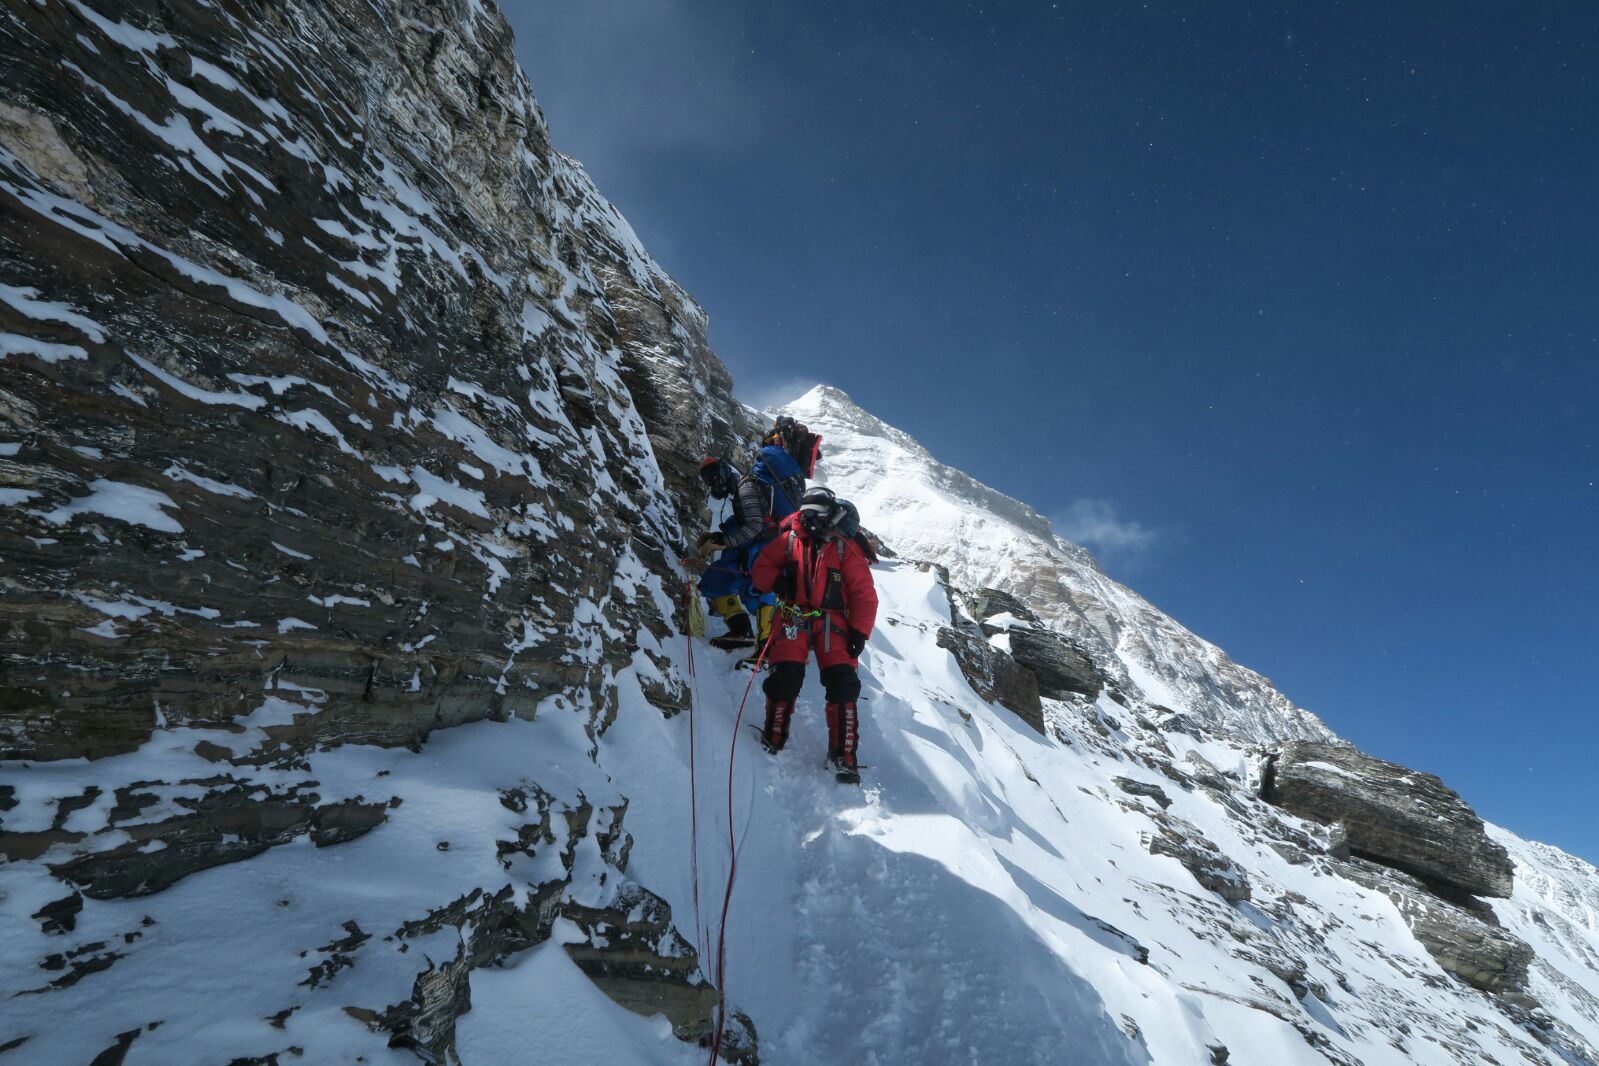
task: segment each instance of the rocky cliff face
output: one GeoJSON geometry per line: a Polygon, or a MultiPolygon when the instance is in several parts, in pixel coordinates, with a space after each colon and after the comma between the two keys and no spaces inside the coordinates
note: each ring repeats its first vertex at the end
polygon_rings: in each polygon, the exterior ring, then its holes
{"type": "MultiPolygon", "coordinates": [[[[704,346],[704,314],[657,268],[579,168],[553,151],[498,17],[465,5],[314,5],[233,12],[198,4],[111,16],[74,3],[9,9],[0,30],[8,57],[0,192],[6,199],[4,323],[8,368],[0,408],[11,437],[0,471],[7,495],[5,649],[13,663],[0,720],[7,754],[38,759],[133,750],[158,721],[223,724],[249,710],[264,677],[327,691],[330,703],[282,748],[355,738],[411,744],[434,727],[533,707],[547,691],[584,691],[601,707],[620,659],[605,631],[667,630],[636,578],[662,569],[676,531],[672,478],[662,479],[643,414],[726,408],[727,377],[704,346]],[[671,390],[688,374],[709,402],[686,405],[671,390]],[[600,615],[571,623],[578,602],[601,603],[600,615]]],[[[705,446],[710,414],[665,420],[673,456],[705,446]]]]}
{"type": "MultiPolygon", "coordinates": [[[[684,586],[672,561],[703,514],[693,477],[700,453],[733,453],[757,426],[706,343],[706,316],[658,267],[577,164],[554,151],[496,10],[475,0],[326,2],[52,0],[0,10],[0,994],[0,1063],[704,1061],[721,959],[732,1001],[724,1056],[735,1061],[995,1061],[1119,1063],[1593,1063],[1599,1035],[1599,873],[1493,828],[1432,779],[1412,811],[1402,769],[1361,761],[1312,716],[1102,572],[1031,510],[947,466],[831,389],[793,408],[829,436],[824,470],[898,557],[877,567],[884,619],[865,660],[868,791],[843,796],[795,750],[769,761],[733,728],[746,678],[674,634],[684,586]],[[726,936],[715,926],[731,840],[743,871],[726,936]],[[1251,779],[1280,750],[1270,784],[1251,779]]],[[[792,747],[818,741],[807,704],[792,747]]]]}
{"type": "Polygon", "coordinates": [[[1328,824],[1342,824],[1351,852],[1469,895],[1503,898],[1511,896],[1514,868],[1504,847],[1488,837],[1482,820],[1437,777],[1363,755],[1347,746],[1299,742],[1285,746],[1271,757],[1262,791],[1266,799],[1299,815],[1328,824]]]}
{"type": "MultiPolygon", "coordinates": [[[[333,849],[395,819],[405,791],[376,780],[339,787],[323,753],[350,744],[419,750],[436,729],[561,709],[597,736],[617,712],[617,672],[640,664],[646,696],[665,714],[684,706],[682,676],[659,648],[673,631],[676,593],[663,594],[694,456],[732,433],[728,376],[705,345],[705,315],[656,265],[578,165],[553,150],[498,12],[473,2],[113,5],[71,1],[7,6],[0,19],[0,759],[7,766],[0,855],[46,863],[60,887],[27,924],[67,936],[83,902],[157,894],[195,874],[298,843],[333,849]],[[82,762],[159,748],[160,763],[82,762]]],[[[324,982],[375,932],[400,941],[444,928],[475,930],[455,960],[418,977],[411,1004],[351,1004],[375,1028],[428,1055],[447,1055],[466,973],[546,937],[556,918],[594,925],[605,901],[567,899],[578,840],[593,839],[614,880],[627,867],[620,807],[541,792],[502,803],[515,816],[496,866],[550,847],[566,850],[533,891],[511,900],[491,876],[396,916],[395,928],[330,937],[324,982]]],[[[126,955],[104,947],[71,951],[36,983],[63,989],[126,955]]],[[[703,995],[691,993],[683,1026],[705,1022],[703,995]]],[[[669,928],[669,912],[652,903],[644,927],[669,928]]],[[[627,889],[624,914],[648,892],[627,889]]]]}
{"type": "Polygon", "coordinates": [[[1478,897],[1511,898],[1515,869],[1504,846],[1489,838],[1483,821],[1436,777],[1367,756],[1346,745],[1296,742],[1267,756],[1261,795],[1269,802],[1315,822],[1335,827],[1346,854],[1334,868],[1339,873],[1390,897],[1414,933],[1445,970],[1477,987],[1527,1004],[1527,967],[1534,953],[1528,945],[1503,931],[1493,909],[1478,897]]]}

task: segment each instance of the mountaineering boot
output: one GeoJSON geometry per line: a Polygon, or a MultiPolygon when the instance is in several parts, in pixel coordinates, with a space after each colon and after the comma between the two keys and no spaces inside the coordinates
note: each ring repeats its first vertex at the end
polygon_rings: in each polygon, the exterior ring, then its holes
{"type": "Polygon", "coordinates": [[[737,667],[754,670],[764,665],[761,653],[767,648],[771,635],[772,623],[776,608],[770,605],[763,605],[757,609],[757,636],[750,642],[742,646],[755,648],[753,652],[736,663],[737,667]]]}
{"type": "Polygon", "coordinates": [[[834,770],[836,779],[841,783],[860,784],[860,778],[857,760],[858,738],[858,720],[856,704],[852,702],[828,703],[826,710],[829,732],[828,766],[834,770]]]}
{"type": "Polygon", "coordinates": [[[782,700],[768,697],[766,703],[765,724],[761,732],[761,741],[764,748],[771,754],[775,754],[783,748],[787,739],[790,720],[795,707],[795,700],[782,700]]]}
{"type": "Polygon", "coordinates": [[[741,613],[726,618],[728,628],[725,634],[710,639],[711,646],[724,650],[736,650],[753,646],[755,640],[749,614],[741,613]]]}
{"type": "Polygon", "coordinates": [[[825,714],[828,733],[828,747],[827,760],[830,767],[842,755],[841,716],[841,704],[830,701],[825,704],[825,714]]]}
{"type": "Polygon", "coordinates": [[[715,614],[731,625],[733,620],[736,616],[746,614],[741,599],[735,594],[727,594],[710,599],[710,605],[715,614]]]}

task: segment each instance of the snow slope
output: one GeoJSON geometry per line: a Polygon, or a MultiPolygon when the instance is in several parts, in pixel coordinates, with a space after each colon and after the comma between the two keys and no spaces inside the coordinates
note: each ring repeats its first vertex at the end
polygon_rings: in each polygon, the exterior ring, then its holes
{"type": "MultiPolygon", "coordinates": [[[[661,1014],[622,1007],[607,976],[631,966],[699,1022],[709,961],[726,954],[725,994],[751,1020],[764,1063],[1383,1064],[1594,1063],[1599,1034],[1599,874],[1560,852],[1495,832],[1519,863],[1515,896],[1493,904],[1505,926],[1538,949],[1531,986],[1546,1012],[1517,1011],[1445,975],[1388,899],[1337,875],[1326,835],[1255,798],[1252,744],[1328,734],[1320,722],[1100,570],[1025,505],[995,493],[825,388],[790,408],[828,436],[822,471],[901,555],[876,567],[884,619],[863,660],[865,788],[842,788],[821,770],[820,693],[811,679],[789,749],[774,759],[753,740],[762,700],[725,656],[667,633],[681,576],[671,570],[699,454],[748,426],[703,338],[705,316],[660,270],[577,164],[553,152],[492,4],[297,4],[284,11],[180,1],[112,17],[77,0],[8,9],[6,42],[54,41],[8,54],[34,80],[0,157],[19,253],[7,259],[5,380],[31,382],[31,410],[61,416],[77,403],[118,432],[81,438],[42,426],[0,443],[3,472],[6,521],[47,523],[7,551],[53,574],[7,632],[29,671],[126,683],[137,726],[115,745],[5,760],[0,783],[0,1065],[35,1064],[705,1062],[661,1014]],[[976,694],[937,637],[953,619],[950,593],[933,562],[961,589],[1009,588],[1111,675],[1103,697],[1046,703],[1043,734],[976,694]],[[227,665],[227,705],[203,716],[131,666],[137,650],[184,683],[227,665]],[[98,78],[162,105],[174,135],[146,142],[122,129],[120,102],[98,78]],[[250,151],[306,180],[268,194],[275,228],[257,224],[250,151]],[[264,513],[263,457],[306,473],[280,482],[317,495],[264,513]],[[119,181],[179,194],[137,196],[71,164],[85,144],[115,160],[119,181]],[[353,688],[319,640],[361,639],[353,688]],[[119,885],[61,872],[117,852],[119,885]],[[235,624],[269,654],[218,656],[235,624]],[[733,853],[739,858],[724,946],[718,923],[733,853]],[[322,624],[267,611],[286,591],[322,624]],[[384,541],[371,523],[392,515],[418,526],[384,541]],[[96,576],[68,555],[112,550],[96,576]],[[68,610],[48,640],[24,626],[68,610]],[[363,115],[339,85],[370,90],[363,115]],[[206,344],[215,318],[235,344],[206,344]],[[40,56],[92,54],[70,69],[40,56]]],[[[40,713],[27,723],[81,741],[70,716],[40,713]]]]}
{"type": "MultiPolygon", "coordinates": [[[[553,697],[532,719],[471,723],[435,735],[422,753],[348,745],[311,756],[324,795],[398,798],[387,825],[339,848],[286,845],[250,861],[196,874],[156,896],[88,902],[72,941],[120,953],[118,995],[107,998],[92,974],[73,987],[35,999],[9,967],[0,994],[0,1032],[34,1035],[9,1062],[86,1062],[121,1033],[137,1031],[125,1063],[202,1062],[302,1048],[304,1062],[414,1062],[371,1033],[358,1014],[407,995],[418,951],[442,961],[465,949],[471,929],[402,937],[394,932],[449,894],[538,884],[552,853],[497,861],[524,818],[501,803],[502,792],[536,781],[562,808],[627,806],[630,878],[669,899],[680,931],[713,957],[731,821],[740,859],[728,926],[727,994],[755,1022],[765,1063],[1209,1063],[1277,1064],[1561,1062],[1486,997],[1446,976],[1413,938],[1388,899],[1329,873],[1321,856],[1292,857],[1276,848],[1295,829],[1247,789],[1247,751],[1235,742],[1171,735],[1164,753],[1117,727],[1126,710],[1110,700],[1052,715],[1057,735],[1045,738],[976,696],[935,637],[952,616],[937,570],[903,560],[876,566],[884,618],[863,660],[865,789],[837,785],[821,768],[820,693],[811,679],[789,749],[773,758],[734,720],[749,676],[700,643],[694,712],[664,719],[638,688],[647,659],[619,677],[620,712],[597,738],[584,712],[553,697]],[[1253,898],[1233,905],[1204,889],[1177,858],[1151,853],[1147,842],[1175,817],[1216,845],[1248,879],[1253,898]],[[700,921],[695,923],[690,826],[699,827],[700,921]],[[1122,787],[1128,780],[1158,790],[1171,809],[1122,787]],[[1182,771],[1209,763],[1219,788],[1182,771]],[[690,807],[690,754],[699,802],[690,807]],[[350,944],[349,921],[370,938],[350,944]]],[[[549,942],[470,976],[472,1009],[459,1020],[458,1051],[463,1064],[512,1062],[536,1048],[541,1062],[703,1062],[662,1020],[633,1016],[595,991],[560,948],[584,936],[563,924],[549,942]]],[[[1575,979],[1595,987],[1592,872],[1567,863],[1569,882],[1522,877],[1511,910],[1516,931],[1542,927],[1562,960],[1586,951],[1590,967],[1575,979]],[[1550,900],[1585,878],[1582,904],[1550,900]]],[[[27,795],[201,771],[188,730],[172,729],[146,750],[110,760],[37,764],[7,775],[27,795]]],[[[62,945],[25,918],[59,891],[38,864],[0,866],[5,958],[25,958],[62,945]]],[[[622,890],[592,833],[579,840],[571,896],[600,902],[622,890]]],[[[1518,843],[1518,862],[1556,863],[1551,850],[1518,843]]],[[[664,649],[687,673],[687,637],[664,649]]],[[[746,709],[745,726],[760,714],[758,688],[746,709]]]]}
{"type": "MultiPolygon", "coordinates": [[[[974,694],[933,635],[951,616],[936,572],[907,561],[877,566],[885,618],[866,655],[862,758],[869,766],[862,794],[835,784],[821,769],[820,696],[811,682],[789,750],[770,758],[746,735],[739,738],[733,790],[740,868],[734,901],[728,992],[756,1021],[766,1062],[1204,1063],[1226,1047],[1231,1064],[1560,1062],[1484,996],[1442,974],[1386,898],[1330,874],[1320,858],[1291,858],[1273,847],[1278,817],[1245,789],[1247,752],[1233,742],[1171,736],[1170,759],[1145,750],[1110,723],[1126,711],[1106,697],[1087,711],[1057,716],[1062,738],[1043,738],[974,694]],[[1246,872],[1254,897],[1231,905],[1200,886],[1178,860],[1149,852],[1146,841],[1171,817],[1192,825],[1246,872]],[[1174,766],[1193,751],[1231,782],[1225,791],[1202,787],[1174,766]],[[1124,791],[1118,778],[1155,786],[1171,801],[1169,811],[1124,791]]],[[[716,782],[699,821],[713,841],[701,868],[708,888],[720,884],[719,832],[725,820],[720,760],[742,675],[701,685],[699,779],[716,782]]]]}
{"type": "MultiPolygon", "coordinates": [[[[469,947],[471,927],[399,935],[446,900],[508,885],[521,894],[546,877],[563,838],[537,858],[502,866],[499,841],[514,841],[524,818],[501,803],[501,790],[525,785],[533,768],[560,811],[621,802],[590,762],[584,715],[575,709],[536,720],[470,724],[440,733],[423,753],[350,745],[314,756],[314,776],[292,770],[259,772],[259,784],[291,786],[311,779],[323,797],[366,796],[394,805],[382,831],[330,848],[302,839],[244,861],[196,874],[157,894],[87,902],[68,936],[46,934],[30,916],[63,893],[42,863],[0,864],[0,959],[63,958],[54,971],[9,964],[0,969],[0,1044],[26,1039],[0,1063],[86,1064],[131,1032],[125,1066],[264,1061],[415,1063],[418,1059],[369,1029],[362,1014],[406,1000],[423,959],[445,963],[469,947]],[[43,994],[34,992],[72,975],[65,961],[106,959],[105,968],[43,994]],[[575,770],[562,781],[559,766],[575,770]]],[[[608,1000],[560,950],[569,928],[501,969],[481,972],[472,985],[475,1005],[458,1035],[464,1062],[509,1063],[528,1047],[549,1047],[552,1062],[696,1062],[664,1022],[640,1019],[608,1000]]],[[[7,770],[26,812],[34,794],[57,796],[98,784],[107,798],[126,781],[209,778],[216,770],[191,750],[206,731],[176,728],[137,753],[91,763],[76,759],[7,770]]],[[[614,892],[594,833],[578,840],[573,894],[593,900],[614,892]]],[[[251,725],[270,725],[270,713],[315,712],[314,692],[301,702],[269,699],[251,725]]],[[[201,788],[189,787],[162,796],[176,811],[201,788]]]]}
{"type": "Polygon", "coordinates": [[[1507,848],[1516,864],[1514,895],[1508,900],[1495,902],[1495,910],[1505,927],[1532,946],[1536,953],[1530,972],[1531,991],[1555,1015],[1584,1035],[1590,1044],[1599,1045],[1599,869],[1550,845],[1526,841],[1499,827],[1489,826],[1492,837],[1507,848]]]}

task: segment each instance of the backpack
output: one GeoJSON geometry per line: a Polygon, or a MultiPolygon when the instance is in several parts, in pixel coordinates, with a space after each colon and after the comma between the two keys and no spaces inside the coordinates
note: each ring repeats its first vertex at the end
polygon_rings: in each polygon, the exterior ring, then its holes
{"type": "Polygon", "coordinates": [[[738,484],[742,476],[739,470],[726,459],[708,456],[701,462],[699,474],[701,482],[714,494],[720,489],[720,495],[714,498],[727,499],[736,493],[738,484]]]}
{"type": "Polygon", "coordinates": [[[809,478],[814,476],[816,463],[821,457],[821,436],[809,430],[805,424],[795,421],[792,417],[784,415],[777,418],[772,430],[766,438],[766,442],[779,443],[795,459],[803,476],[809,478]]]}
{"type": "Polygon", "coordinates": [[[756,452],[752,475],[758,483],[766,487],[769,506],[767,508],[768,524],[774,526],[796,511],[805,490],[805,474],[794,458],[785,448],[775,445],[766,445],[756,452]]]}
{"type": "Polygon", "coordinates": [[[853,539],[861,549],[869,564],[877,563],[879,558],[867,534],[862,530],[858,509],[851,501],[841,498],[837,500],[838,515],[833,524],[833,528],[841,539],[853,539]]]}
{"type": "Polygon", "coordinates": [[[833,522],[832,527],[842,539],[854,539],[860,531],[860,518],[858,510],[852,502],[838,497],[836,504],[838,513],[833,522]]]}

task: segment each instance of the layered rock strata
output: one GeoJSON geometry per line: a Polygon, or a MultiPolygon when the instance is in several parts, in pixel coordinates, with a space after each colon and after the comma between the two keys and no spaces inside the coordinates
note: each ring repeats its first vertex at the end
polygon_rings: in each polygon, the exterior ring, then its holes
{"type": "MultiPolygon", "coordinates": [[[[0,761],[65,764],[60,775],[30,774],[25,804],[0,789],[0,855],[48,865],[61,889],[35,916],[48,933],[70,931],[85,903],[167,891],[196,873],[305,843],[334,848],[384,825],[400,800],[380,782],[333,788],[322,753],[345,744],[420,749],[435,730],[480,720],[572,713],[597,737],[617,712],[616,674],[641,663],[643,693],[668,715],[685,706],[686,686],[660,648],[673,634],[682,521],[701,512],[694,461],[747,435],[748,414],[731,400],[728,375],[706,346],[706,316],[659,268],[576,163],[554,151],[497,9],[454,0],[126,5],[67,0],[0,11],[0,761]],[[146,771],[72,772],[73,763],[157,749],[146,771]]],[[[461,950],[418,975],[412,1003],[351,1007],[398,1044],[446,1060],[470,973],[542,940],[555,918],[634,931],[567,949],[621,1003],[667,1014],[685,1039],[705,1035],[708,992],[663,903],[626,879],[625,854],[602,848],[614,893],[577,901],[566,864],[526,896],[493,879],[399,928],[348,931],[326,949],[322,982],[414,935],[461,931],[461,950]]],[[[68,974],[115,965],[127,949],[73,960],[68,974]]]]}
{"type": "Polygon", "coordinates": [[[1417,938],[1443,968],[1471,985],[1526,1007],[1537,1003],[1526,994],[1529,965],[1535,955],[1528,945],[1502,928],[1492,908],[1477,897],[1508,898],[1512,893],[1515,868],[1505,848],[1489,838],[1481,818],[1438,778],[1369,756],[1349,746],[1295,742],[1270,755],[1262,787],[1262,798],[1295,814],[1336,828],[1348,857],[1334,866],[1339,873],[1390,898],[1417,938]]]}
{"type": "Polygon", "coordinates": [[[1078,696],[1096,699],[1106,682],[1106,676],[1087,654],[1044,625],[1032,611],[1016,597],[997,589],[984,588],[967,599],[968,609],[992,643],[1001,648],[1036,677],[1041,696],[1054,699],[1069,699],[1078,696]]]}
{"type": "Polygon", "coordinates": [[[1298,741],[1284,746],[1273,756],[1263,790],[1265,799],[1298,815],[1328,824],[1339,823],[1345,827],[1350,849],[1356,855],[1469,894],[1503,898],[1511,894],[1514,868],[1505,849],[1488,837],[1482,819],[1437,777],[1363,754],[1350,746],[1298,741]]]}

